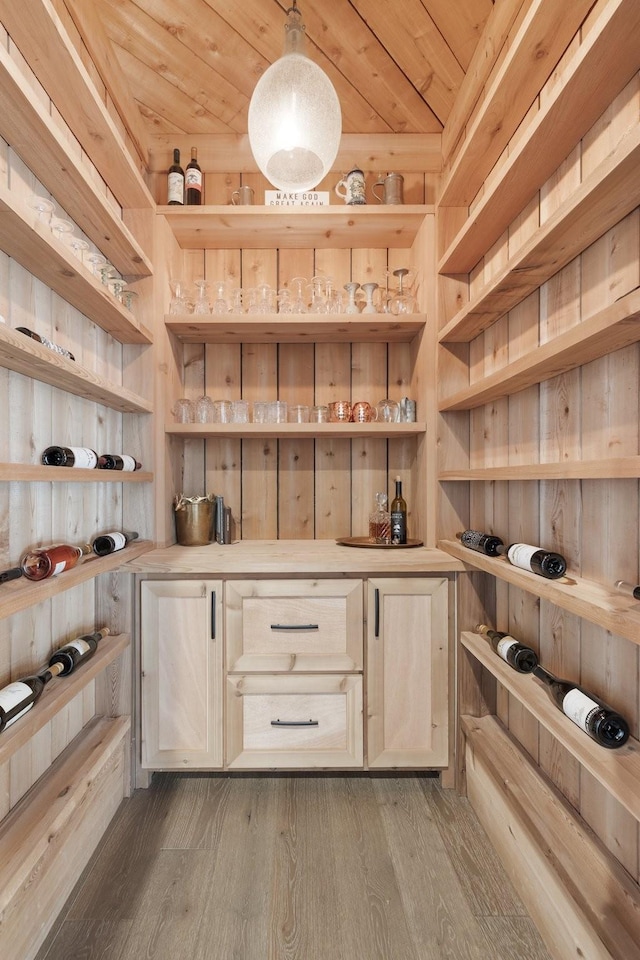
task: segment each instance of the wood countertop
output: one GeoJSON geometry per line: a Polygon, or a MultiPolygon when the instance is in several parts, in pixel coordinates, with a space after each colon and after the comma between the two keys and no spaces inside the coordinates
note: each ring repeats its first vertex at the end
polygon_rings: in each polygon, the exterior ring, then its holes
{"type": "Polygon", "coordinates": [[[200,547],[173,546],[152,550],[126,564],[123,569],[132,572],[148,574],[209,575],[223,576],[276,575],[393,575],[444,573],[464,571],[464,563],[441,550],[427,547],[393,548],[363,548],[339,545],[334,540],[268,540],[262,541],[246,540],[227,545],[212,544],[200,547]]]}

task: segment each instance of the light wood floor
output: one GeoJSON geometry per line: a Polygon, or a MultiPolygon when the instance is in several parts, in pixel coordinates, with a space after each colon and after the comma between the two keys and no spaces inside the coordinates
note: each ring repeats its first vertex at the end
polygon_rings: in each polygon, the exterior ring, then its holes
{"type": "Polygon", "coordinates": [[[150,788],[125,801],[40,953],[37,960],[311,960],[545,960],[550,958],[514,889],[505,876],[467,801],[440,787],[436,779],[421,777],[216,777],[156,775],[150,788]]]}

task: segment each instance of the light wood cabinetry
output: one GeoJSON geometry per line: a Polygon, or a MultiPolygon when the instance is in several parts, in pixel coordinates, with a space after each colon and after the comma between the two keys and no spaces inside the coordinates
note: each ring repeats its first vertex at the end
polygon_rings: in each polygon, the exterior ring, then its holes
{"type": "Polygon", "coordinates": [[[448,584],[446,579],[390,579],[377,578],[368,580],[367,670],[367,705],[368,763],[371,768],[421,768],[447,766],[449,753],[448,722],[449,699],[448,694],[448,584]]]}
{"type": "Polygon", "coordinates": [[[141,586],[142,768],[159,769],[220,768],[223,760],[222,739],[223,733],[222,682],[223,648],[222,582],[209,580],[195,581],[168,580],[164,581],[143,581],[141,586]]]}

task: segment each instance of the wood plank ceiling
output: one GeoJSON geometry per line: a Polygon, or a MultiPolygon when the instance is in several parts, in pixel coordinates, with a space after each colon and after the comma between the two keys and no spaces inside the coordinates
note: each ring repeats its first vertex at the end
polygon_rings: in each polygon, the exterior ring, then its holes
{"type": "MultiPolygon", "coordinates": [[[[150,135],[176,134],[246,133],[249,100],[260,74],[282,54],[287,3],[268,0],[92,0],[150,135]]],[[[344,133],[439,133],[444,127],[492,6],[494,0],[299,0],[298,6],[307,28],[307,54],[325,70],[334,84],[342,105],[344,133]]]]}

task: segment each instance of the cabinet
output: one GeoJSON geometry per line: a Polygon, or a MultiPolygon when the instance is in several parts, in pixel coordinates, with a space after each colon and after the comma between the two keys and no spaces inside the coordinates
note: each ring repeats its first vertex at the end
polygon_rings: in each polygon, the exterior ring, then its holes
{"type": "Polygon", "coordinates": [[[215,769],[222,766],[222,677],[223,655],[222,585],[221,581],[143,581],[141,586],[142,768],[186,769],[190,767],[215,769]]]}
{"type": "Polygon", "coordinates": [[[446,579],[375,578],[368,581],[367,670],[367,708],[368,762],[369,768],[412,767],[435,767],[448,765],[448,584],[446,579]]]}

